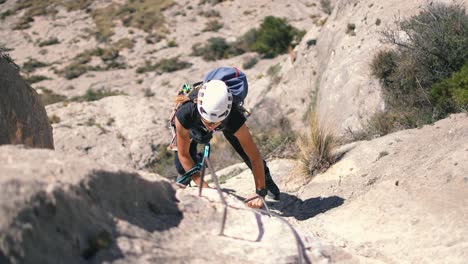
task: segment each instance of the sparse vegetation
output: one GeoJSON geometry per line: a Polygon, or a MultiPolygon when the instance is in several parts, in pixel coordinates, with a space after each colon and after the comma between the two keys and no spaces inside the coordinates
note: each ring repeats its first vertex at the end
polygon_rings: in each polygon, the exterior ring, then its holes
{"type": "Polygon", "coordinates": [[[214,5],[215,5],[224,1],[227,1],[225,0],[200,0],[199,5],[202,5],[208,3],[214,5]]]}
{"type": "Polygon", "coordinates": [[[205,24],[205,28],[201,31],[206,32],[210,31],[215,32],[219,31],[223,26],[223,23],[222,23],[217,20],[210,20],[205,24]]]}
{"type": "Polygon", "coordinates": [[[144,96],[147,97],[152,97],[156,94],[149,88],[145,88],[144,91],[144,96]]]}
{"type": "Polygon", "coordinates": [[[174,163],[174,153],[166,148],[166,146],[162,145],[158,145],[153,147],[154,150],[157,154],[156,159],[155,157],[154,161],[149,164],[148,163],[148,168],[150,171],[158,174],[165,177],[171,177],[176,178],[178,174],[175,168],[174,163]]]}
{"type": "Polygon", "coordinates": [[[329,0],[320,0],[320,5],[323,12],[329,15],[332,13],[333,9],[332,4],[331,6],[331,1],[329,0]]]}
{"type": "Polygon", "coordinates": [[[61,121],[60,117],[58,117],[58,116],[54,114],[54,115],[48,117],[48,120],[50,124],[54,124],[62,122],[61,121]]]}
{"type": "Polygon", "coordinates": [[[223,38],[214,37],[209,39],[207,44],[202,46],[200,43],[198,43],[192,46],[192,55],[197,56],[202,56],[203,60],[212,61],[232,57],[243,53],[244,52],[234,47],[233,43],[229,43],[223,38]]]}
{"type": "Polygon", "coordinates": [[[269,127],[264,127],[264,126],[252,128],[253,134],[254,139],[260,151],[265,158],[268,158],[272,156],[284,156],[291,155],[288,150],[292,146],[290,146],[296,139],[296,134],[292,130],[288,119],[284,117],[280,117],[273,122],[275,124],[269,123],[269,127]]]}
{"type": "Polygon", "coordinates": [[[54,38],[51,38],[47,40],[40,42],[39,42],[38,46],[41,47],[53,45],[58,44],[60,43],[58,39],[59,38],[52,37],[54,38]]]}
{"type": "Polygon", "coordinates": [[[464,67],[468,62],[468,16],[463,6],[456,4],[447,5],[439,3],[434,3],[425,7],[419,14],[398,23],[398,30],[388,30],[383,32],[384,40],[396,46],[396,50],[386,51],[380,51],[374,58],[371,64],[372,74],[381,81],[387,109],[383,113],[378,113],[369,121],[371,129],[375,133],[381,135],[400,129],[412,128],[433,122],[455,112],[466,111],[466,102],[468,86],[464,85],[468,70],[464,67]],[[405,32],[408,37],[402,39],[400,32],[405,32]]]}
{"type": "Polygon", "coordinates": [[[376,26],[380,26],[382,21],[380,20],[382,19],[377,18],[375,24],[376,26]]]}
{"type": "Polygon", "coordinates": [[[1,13],[0,16],[0,20],[4,20],[5,18],[14,14],[12,10],[6,10],[6,11],[1,13]]]}
{"type": "Polygon", "coordinates": [[[169,48],[173,47],[177,47],[178,45],[175,39],[171,39],[173,40],[168,41],[167,45],[169,48]]]}
{"type": "Polygon", "coordinates": [[[201,17],[202,16],[209,18],[217,17],[221,17],[220,13],[217,11],[213,9],[211,9],[207,11],[201,11],[198,13],[201,17]]]}
{"type": "Polygon", "coordinates": [[[34,21],[34,18],[30,17],[21,17],[18,21],[14,26],[13,29],[16,30],[22,30],[27,29],[31,27],[30,23],[34,21]]]}
{"type": "Polygon", "coordinates": [[[242,69],[250,69],[254,67],[258,62],[259,61],[257,57],[255,56],[247,58],[247,60],[243,63],[242,67],[244,68],[242,69]]]}
{"type": "Polygon", "coordinates": [[[355,33],[356,25],[353,23],[348,23],[347,26],[345,33],[352,36],[354,36],[357,34],[355,33]]]}
{"type": "Polygon", "coordinates": [[[106,41],[114,34],[113,29],[113,19],[120,19],[124,26],[138,28],[148,33],[154,32],[162,33],[166,32],[164,16],[163,16],[162,11],[173,4],[173,0],[142,0],[140,1],[128,1],[123,5],[112,4],[104,8],[95,10],[93,13],[93,17],[98,29],[97,39],[101,41],[106,41]]]}
{"type": "Polygon", "coordinates": [[[167,59],[163,59],[158,62],[152,65],[150,61],[145,61],[145,65],[136,69],[137,74],[138,73],[153,72],[153,71],[159,74],[166,72],[172,72],[188,68],[192,66],[192,64],[188,62],[179,60],[179,57],[174,57],[167,59]]]}
{"type": "Polygon", "coordinates": [[[24,72],[29,73],[30,73],[36,70],[35,69],[44,67],[48,66],[48,64],[41,62],[33,58],[29,58],[28,61],[25,62],[21,68],[24,72]]]}
{"type": "Polygon", "coordinates": [[[26,82],[30,83],[28,84],[32,84],[45,80],[49,80],[50,78],[46,76],[40,75],[33,75],[29,76],[25,78],[26,82]]]}
{"type": "Polygon", "coordinates": [[[22,1],[17,1],[14,8],[13,7],[12,13],[16,13],[21,10],[25,10],[24,15],[20,18],[19,22],[15,25],[14,29],[25,29],[30,27],[30,23],[34,21],[34,17],[37,16],[54,15],[58,12],[57,9],[58,6],[63,6],[69,11],[84,9],[90,5],[94,1],[90,0],[71,1],[63,0],[24,0],[22,1]]]}
{"type": "Polygon", "coordinates": [[[96,101],[109,96],[122,95],[124,95],[124,93],[116,91],[112,91],[107,89],[102,89],[96,90],[92,89],[88,89],[84,95],[73,97],[69,100],[77,102],[92,101],[96,101]]]}
{"type": "Polygon", "coordinates": [[[281,80],[280,72],[281,70],[281,66],[279,63],[268,68],[267,73],[268,77],[269,75],[271,79],[271,84],[274,85],[278,85],[281,80]]]}
{"type": "Polygon", "coordinates": [[[110,247],[113,242],[112,234],[109,232],[105,230],[98,232],[95,236],[93,236],[88,238],[88,246],[82,253],[82,257],[87,260],[91,259],[92,257],[96,255],[98,251],[103,250],[110,248],[110,247]]]}
{"type": "Polygon", "coordinates": [[[327,129],[319,120],[315,113],[311,113],[309,116],[309,130],[306,135],[301,136],[297,142],[300,151],[299,158],[301,168],[306,175],[312,177],[326,170],[334,163],[336,158],[334,154],[334,150],[337,142],[336,137],[333,132],[327,129]]]}
{"type": "Polygon", "coordinates": [[[67,97],[62,95],[57,94],[50,90],[43,87],[39,87],[35,90],[37,90],[41,100],[45,106],[46,105],[53,104],[59,102],[66,101],[67,99],[67,97]]]}
{"type": "Polygon", "coordinates": [[[272,58],[280,54],[286,53],[290,47],[298,43],[305,33],[305,31],[301,31],[293,27],[284,19],[271,16],[267,16],[258,29],[254,28],[249,30],[242,36],[234,42],[228,42],[223,38],[215,37],[209,39],[207,44],[203,45],[200,42],[192,46],[192,55],[197,56],[202,56],[205,60],[210,61],[228,58],[242,54],[246,52],[253,51],[260,53],[263,57],[272,58]]]}
{"type": "Polygon", "coordinates": [[[119,69],[126,68],[125,64],[119,61],[119,49],[112,47],[104,49],[105,48],[98,48],[91,50],[86,50],[78,55],[74,58],[72,63],[56,73],[62,76],[67,79],[73,79],[78,77],[87,72],[92,70],[96,71],[100,71],[114,69],[119,69]],[[93,56],[100,57],[103,63],[104,63],[104,67],[98,66],[91,66],[87,65],[91,60],[93,56]]]}
{"type": "Polygon", "coordinates": [[[145,42],[148,44],[155,44],[159,42],[162,38],[163,37],[158,34],[154,33],[152,33],[148,34],[145,38],[145,42]]]}
{"type": "Polygon", "coordinates": [[[115,48],[120,51],[120,50],[127,49],[132,49],[134,46],[135,42],[136,41],[128,38],[123,38],[119,40],[114,44],[114,46],[115,48]]]}

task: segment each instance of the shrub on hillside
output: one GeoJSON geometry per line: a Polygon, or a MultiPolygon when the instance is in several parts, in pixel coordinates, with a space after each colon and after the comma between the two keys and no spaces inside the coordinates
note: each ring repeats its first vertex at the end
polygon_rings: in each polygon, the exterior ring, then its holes
{"type": "Polygon", "coordinates": [[[178,174],[175,168],[174,163],[174,154],[172,151],[168,150],[166,146],[162,145],[152,146],[157,154],[154,160],[147,165],[149,171],[156,173],[164,177],[171,178],[176,178],[178,174]]]}
{"type": "Polygon", "coordinates": [[[332,13],[333,9],[332,4],[331,6],[331,1],[329,0],[320,0],[320,4],[322,11],[329,15],[332,13]]]}
{"type": "Polygon", "coordinates": [[[222,23],[217,20],[210,20],[205,24],[205,28],[201,31],[205,32],[209,32],[209,31],[213,32],[217,32],[218,31],[223,27],[223,23],[222,23]]]}
{"type": "Polygon", "coordinates": [[[150,61],[145,61],[145,65],[137,68],[136,71],[139,74],[147,72],[152,72],[154,71],[159,74],[166,72],[172,72],[188,68],[192,66],[192,63],[184,61],[179,60],[179,57],[175,57],[167,59],[163,59],[158,62],[152,65],[150,61]]]}
{"type": "Polygon", "coordinates": [[[268,58],[272,58],[278,55],[286,53],[294,40],[299,41],[304,35],[306,31],[300,31],[289,24],[285,19],[279,18],[272,16],[267,16],[263,21],[260,27],[255,34],[256,38],[254,43],[250,47],[252,51],[255,51],[259,53],[268,58]]]}
{"type": "Polygon", "coordinates": [[[53,103],[61,102],[67,100],[67,97],[59,94],[54,93],[54,92],[43,87],[38,87],[37,90],[42,102],[43,102],[44,105],[55,104],[53,103]]]}
{"type": "Polygon", "coordinates": [[[122,95],[124,95],[124,93],[116,91],[112,91],[107,89],[100,89],[96,90],[92,89],[88,89],[84,95],[73,97],[69,100],[77,102],[92,101],[96,101],[109,96],[122,95]]]}
{"type": "Polygon", "coordinates": [[[440,114],[453,112],[468,111],[468,63],[459,71],[455,72],[452,76],[446,79],[434,84],[431,88],[431,95],[435,104],[435,114],[440,114]]]}
{"type": "Polygon", "coordinates": [[[62,76],[67,79],[72,79],[76,78],[89,71],[104,71],[114,69],[122,69],[127,67],[123,62],[119,60],[119,49],[112,47],[107,48],[98,48],[90,50],[86,50],[77,55],[73,60],[72,63],[56,73],[62,76]],[[90,66],[87,64],[91,61],[92,57],[99,57],[102,61],[104,65],[102,66],[90,66]]]}
{"type": "Polygon", "coordinates": [[[228,58],[234,56],[239,55],[244,52],[234,47],[233,43],[228,43],[224,38],[214,37],[209,39],[208,38],[208,43],[204,45],[198,43],[192,46],[192,55],[197,56],[202,56],[203,59],[207,61],[211,61],[228,58]]]}
{"type": "Polygon", "coordinates": [[[250,57],[245,60],[242,65],[243,69],[245,69],[245,70],[253,68],[258,62],[258,59],[255,55],[254,57],[250,57]]]}
{"type": "Polygon", "coordinates": [[[45,80],[49,80],[51,79],[46,76],[40,75],[31,75],[33,76],[29,76],[24,79],[30,84],[32,84],[45,80]]]}
{"type": "Polygon", "coordinates": [[[21,68],[24,72],[29,73],[33,72],[35,69],[40,68],[47,66],[48,66],[48,64],[38,61],[38,60],[33,58],[29,58],[28,61],[25,62],[21,68]]]}
{"type": "Polygon", "coordinates": [[[53,45],[58,44],[60,43],[58,39],[58,38],[53,37],[55,38],[51,38],[47,40],[39,42],[38,46],[41,47],[53,45]]]}
{"type": "MultiPolygon", "coordinates": [[[[389,43],[395,45],[396,49],[392,51],[380,51],[374,58],[371,64],[372,74],[381,80],[384,97],[387,107],[386,113],[392,113],[391,116],[402,116],[405,118],[391,118],[390,123],[394,124],[396,128],[411,128],[415,126],[435,121],[448,115],[466,108],[464,99],[466,95],[465,88],[455,88],[465,76],[462,67],[468,62],[468,17],[464,7],[458,4],[447,5],[439,3],[434,3],[425,7],[419,14],[397,23],[399,30],[388,30],[383,32],[384,40],[389,43]],[[449,79],[452,74],[459,71],[461,72],[453,75],[455,79],[449,79]]],[[[382,129],[392,131],[395,129],[382,129]]]]}

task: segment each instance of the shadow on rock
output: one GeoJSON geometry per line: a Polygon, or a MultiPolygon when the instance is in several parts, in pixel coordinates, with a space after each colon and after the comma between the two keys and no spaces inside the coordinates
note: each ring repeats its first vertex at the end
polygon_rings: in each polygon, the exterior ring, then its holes
{"type": "MultiPolygon", "coordinates": [[[[137,173],[94,171],[88,177],[77,185],[62,189],[57,189],[50,193],[42,191],[38,193],[28,201],[28,207],[21,211],[13,221],[12,226],[15,230],[6,237],[7,246],[3,248],[5,256],[13,262],[30,263],[82,263],[88,261],[95,263],[109,262],[122,257],[122,253],[115,242],[120,234],[116,224],[123,221],[152,233],[156,231],[163,231],[178,226],[183,217],[177,206],[178,201],[175,196],[175,191],[170,183],[162,181],[153,182],[142,179],[137,173]]],[[[131,237],[133,234],[124,234],[131,237]]]]}
{"type": "MultiPolygon", "coordinates": [[[[344,203],[344,199],[338,196],[324,197],[311,198],[303,201],[295,196],[285,193],[281,193],[281,200],[272,202],[267,199],[267,203],[268,207],[274,211],[279,215],[283,217],[293,217],[300,221],[306,220],[311,218],[319,214],[340,206],[344,203]]],[[[233,196],[242,201],[243,201],[247,198],[237,195],[235,190],[226,188],[223,188],[222,191],[227,193],[233,196]]]]}
{"type": "Polygon", "coordinates": [[[304,201],[296,197],[296,196],[285,193],[281,193],[281,200],[277,202],[267,202],[271,209],[278,211],[279,216],[288,217],[293,217],[299,221],[303,221],[309,219],[327,211],[340,206],[344,203],[344,199],[338,196],[322,197],[311,198],[304,201]]]}

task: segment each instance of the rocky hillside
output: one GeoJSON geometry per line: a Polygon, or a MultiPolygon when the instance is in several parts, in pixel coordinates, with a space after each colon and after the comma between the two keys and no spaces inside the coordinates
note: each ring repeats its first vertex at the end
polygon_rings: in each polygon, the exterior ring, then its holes
{"type": "MultiPolygon", "coordinates": [[[[123,5],[128,1],[84,1],[77,5],[67,4],[67,1],[57,1],[45,7],[38,1],[18,1],[8,0],[0,4],[1,23],[0,28],[0,47],[7,50],[16,63],[22,67],[22,74],[46,101],[48,114],[53,123],[56,150],[65,153],[73,153],[79,156],[90,156],[105,163],[122,163],[134,168],[152,168],[154,162],[165,155],[164,150],[170,136],[165,124],[173,106],[172,99],[182,83],[199,81],[208,70],[221,65],[236,66],[242,69],[245,63],[252,60],[258,61],[251,69],[245,69],[251,86],[248,106],[254,106],[272,84],[273,75],[266,72],[275,65],[274,75],[289,56],[282,55],[273,59],[262,59],[255,53],[251,52],[225,59],[206,61],[200,57],[192,55],[192,47],[197,44],[204,45],[211,38],[216,37],[232,42],[251,29],[259,26],[265,16],[271,15],[288,18],[289,23],[301,30],[306,30],[314,24],[310,15],[325,16],[317,2],[292,4],[281,1],[161,1],[147,0],[141,6],[123,5]],[[126,18],[107,19],[108,12],[117,9],[121,10],[145,8],[145,3],[152,4],[161,20],[153,21],[158,25],[149,30],[134,24],[128,25],[122,22],[126,18]],[[150,68],[164,59],[173,70],[150,68]],[[103,97],[120,95],[121,99],[106,100],[86,103],[103,97]],[[210,24],[221,24],[221,28],[211,29],[210,24]],[[27,16],[34,16],[28,21],[27,16]]],[[[252,120],[265,124],[264,119],[254,113],[252,120]]],[[[265,111],[270,112],[276,106],[267,104],[265,111]]],[[[263,111],[258,107],[259,114],[263,111]]]]}
{"type": "MultiPolygon", "coordinates": [[[[432,125],[390,134],[380,138],[346,144],[339,149],[340,159],[327,171],[312,179],[297,170],[298,165],[295,160],[268,159],[272,174],[282,191],[280,203],[268,200],[268,206],[279,218],[247,209],[241,201],[253,192],[253,177],[243,164],[218,171],[229,207],[224,235],[219,234],[224,207],[216,190],[208,189],[198,198],[196,188],[181,188],[167,179],[172,156],[165,150],[170,136],[166,121],[172,109],[172,98],[182,83],[198,81],[209,69],[222,65],[236,66],[247,73],[250,87],[246,105],[254,111],[248,122],[265,155],[275,153],[284,154],[279,146],[305,129],[305,117],[312,108],[340,135],[348,128],[356,130],[376,111],[384,107],[380,83],[370,75],[369,64],[376,52],[386,46],[380,42],[380,31],[393,26],[395,18],[415,15],[427,1],[321,0],[298,1],[266,0],[152,0],[136,1],[0,0],[0,146],[0,176],[0,263],[334,263],[465,263],[467,258],[468,173],[468,115],[453,115],[432,125]],[[271,59],[252,51],[229,54],[250,29],[258,28],[266,16],[280,17],[306,35],[287,52],[271,59]],[[212,52],[225,48],[223,56],[211,61],[212,52]],[[204,51],[203,45],[217,43],[204,51]],[[55,150],[32,149],[28,147],[50,148],[55,150]],[[9,53],[19,70],[4,52],[9,53]]],[[[218,140],[213,154],[222,158],[213,165],[218,169],[232,162],[218,140]]],[[[458,1],[468,7],[468,1],[458,1]]]]}
{"type": "Polygon", "coordinates": [[[67,4],[67,1],[57,1],[46,8],[33,0],[23,1],[6,0],[1,5],[0,44],[22,68],[22,74],[40,94],[47,98],[47,104],[66,100],[77,103],[56,103],[47,107],[48,115],[52,118],[57,151],[90,156],[104,162],[120,162],[134,168],[151,168],[166,155],[163,150],[170,136],[165,123],[171,111],[173,96],[182,83],[197,81],[211,68],[221,65],[238,66],[247,73],[251,89],[245,104],[254,110],[248,124],[255,130],[263,132],[276,142],[282,142],[296,132],[304,129],[304,117],[311,108],[316,109],[321,117],[331,123],[338,134],[343,134],[347,128],[358,130],[374,112],[384,107],[378,81],[370,76],[369,64],[375,53],[382,48],[380,30],[393,27],[396,16],[403,18],[417,13],[427,1],[406,1],[394,0],[381,3],[370,0],[340,1],[310,1],[291,3],[280,1],[145,1],[159,20],[147,19],[154,25],[149,31],[145,24],[134,24],[135,17],[124,12],[135,9],[136,17],[145,6],[126,5],[126,1],[83,1],[78,5],[67,4]],[[213,61],[194,55],[194,47],[207,44],[212,37],[223,39],[228,43],[238,40],[250,29],[258,28],[263,19],[270,15],[286,18],[291,25],[307,33],[296,47],[287,54],[271,59],[266,59],[252,52],[213,61]],[[115,99],[115,104],[98,101],[91,103],[85,102],[119,94],[126,99],[115,99]],[[163,61],[165,66],[154,66],[163,61]],[[270,118],[273,111],[275,118],[270,118]]]}

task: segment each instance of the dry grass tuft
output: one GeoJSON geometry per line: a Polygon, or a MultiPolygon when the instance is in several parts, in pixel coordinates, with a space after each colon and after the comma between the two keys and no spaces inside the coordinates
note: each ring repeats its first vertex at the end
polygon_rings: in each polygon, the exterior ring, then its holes
{"type": "Polygon", "coordinates": [[[302,172],[311,177],[325,171],[335,162],[336,158],[334,154],[334,150],[337,145],[337,138],[334,133],[323,125],[319,120],[316,113],[311,113],[309,121],[309,132],[298,139],[297,144],[300,151],[298,159],[299,159],[302,172]]]}

